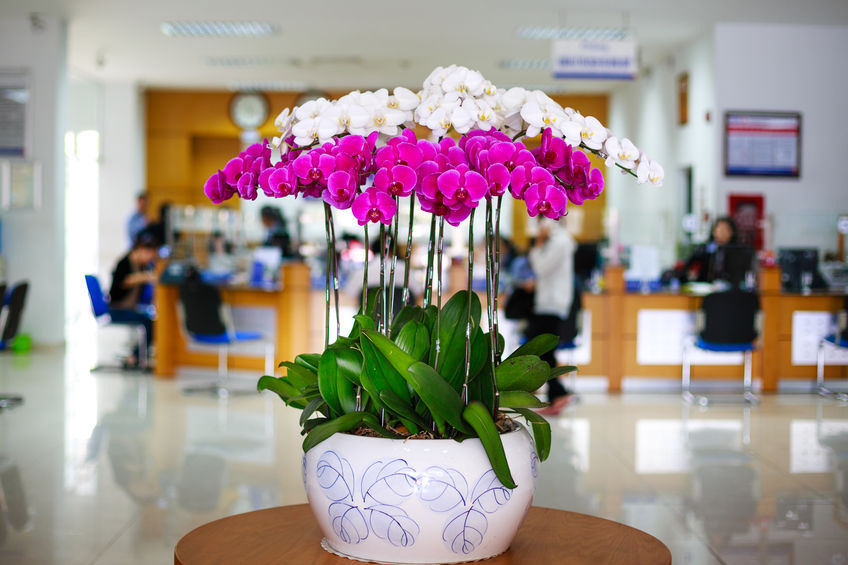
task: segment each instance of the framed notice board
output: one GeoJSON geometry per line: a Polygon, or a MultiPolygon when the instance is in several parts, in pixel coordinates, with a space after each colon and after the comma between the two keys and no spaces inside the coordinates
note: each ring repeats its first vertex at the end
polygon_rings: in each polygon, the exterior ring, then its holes
{"type": "Polygon", "coordinates": [[[801,113],[793,112],[726,111],[724,122],[724,163],[726,176],[740,176],[785,177],[796,178],[800,177],[801,152],[801,113]]]}

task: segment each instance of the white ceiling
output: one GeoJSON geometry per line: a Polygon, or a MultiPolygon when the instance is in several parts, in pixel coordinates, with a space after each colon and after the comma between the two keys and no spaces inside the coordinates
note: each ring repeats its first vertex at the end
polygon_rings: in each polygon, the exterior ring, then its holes
{"type": "Polygon", "coordinates": [[[549,57],[549,42],[517,38],[516,31],[521,26],[607,27],[632,29],[644,62],[709,31],[716,22],[750,22],[848,25],[848,0],[599,0],[582,2],[546,0],[429,0],[417,3],[401,0],[307,0],[295,3],[281,0],[182,0],[2,0],[0,17],[25,16],[33,12],[64,17],[68,23],[69,66],[73,74],[105,81],[129,81],[148,86],[225,88],[242,81],[282,82],[324,89],[361,88],[401,85],[417,88],[433,67],[455,63],[478,69],[497,85],[551,85],[570,90],[607,90],[615,83],[556,82],[543,70],[509,70],[498,67],[504,59],[539,59],[549,57]],[[259,39],[166,38],[160,31],[161,22],[177,20],[267,21],[280,27],[277,36],[259,39]],[[209,64],[213,60],[253,57],[252,64],[238,66],[209,64]]]}

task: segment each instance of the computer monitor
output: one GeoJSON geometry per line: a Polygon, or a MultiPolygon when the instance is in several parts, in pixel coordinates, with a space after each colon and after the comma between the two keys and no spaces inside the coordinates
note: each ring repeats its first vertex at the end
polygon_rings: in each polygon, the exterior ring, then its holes
{"type": "Polygon", "coordinates": [[[713,255],[710,267],[710,280],[723,280],[734,286],[739,286],[746,282],[748,274],[756,272],[756,252],[752,247],[740,245],[726,245],[718,247],[713,255]]]}
{"type": "Polygon", "coordinates": [[[803,275],[808,274],[807,284],[810,289],[826,288],[826,283],[819,272],[818,249],[814,248],[779,248],[777,257],[781,272],[781,282],[782,290],[790,292],[800,292],[805,285],[803,275]]]}

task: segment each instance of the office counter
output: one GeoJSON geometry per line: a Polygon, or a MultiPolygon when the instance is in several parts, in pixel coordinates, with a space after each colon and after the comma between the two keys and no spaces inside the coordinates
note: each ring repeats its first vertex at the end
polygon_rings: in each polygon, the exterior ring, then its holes
{"type": "MultiPolygon", "coordinates": [[[[591,363],[580,367],[579,374],[608,376],[610,391],[620,391],[623,378],[681,378],[682,339],[694,329],[694,313],[700,308],[702,297],[675,292],[663,292],[647,294],[626,291],[622,267],[612,267],[607,270],[605,293],[597,295],[584,294],[584,310],[591,314],[591,363]]],[[[780,269],[764,269],[760,274],[760,294],[763,322],[758,349],[753,356],[753,376],[762,381],[762,389],[767,392],[777,391],[780,379],[810,379],[811,387],[815,377],[815,347],[830,325],[830,313],[842,309],[845,293],[795,294],[780,292],[780,269]]],[[[742,381],[741,353],[705,353],[695,352],[692,370],[692,379],[729,379],[742,381]]],[[[848,374],[848,356],[837,353],[829,356],[825,374],[827,379],[845,379],[848,374]]]]}
{"type": "MultiPolygon", "coordinates": [[[[309,268],[303,263],[285,264],[281,269],[282,286],[271,288],[253,287],[245,285],[233,286],[221,286],[222,300],[236,311],[240,309],[259,311],[262,319],[270,321],[261,330],[264,335],[275,343],[275,365],[309,349],[310,317],[310,291],[309,268]]],[[[155,376],[162,378],[173,378],[178,367],[183,365],[209,367],[217,367],[218,360],[216,352],[197,351],[189,347],[177,310],[179,300],[178,285],[158,283],[154,292],[157,315],[154,325],[155,363],[155,376]]],[[[229,363],[230,368],[255,370],[259,373],[265,369],[261,350],[255,356],[238,353],[237,349],[230,354],[229,363]]]]}

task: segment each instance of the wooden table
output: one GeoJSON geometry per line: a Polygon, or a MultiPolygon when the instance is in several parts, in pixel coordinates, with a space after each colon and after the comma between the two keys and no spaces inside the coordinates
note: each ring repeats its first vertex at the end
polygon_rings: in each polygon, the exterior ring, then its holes
{"type": "MultiPolygon", "coordinates": [[[[174,554],[175,565],[204,565],[246,563],[253,565],[284,564],[348,565],[356,562],[327,552],[319,545],[323,535],[308,505],[302,504],[256,511],[224,518],[204,525],[185,535],[176,546],[174,554]]],[[[669,565],[673,562],[668,548],[657,539],[641,531],[612,521],[571,512],[532,506],[508,552],[480,563],[488,565],[539,565],[552,563],[568,565],[669,565]]]]}

